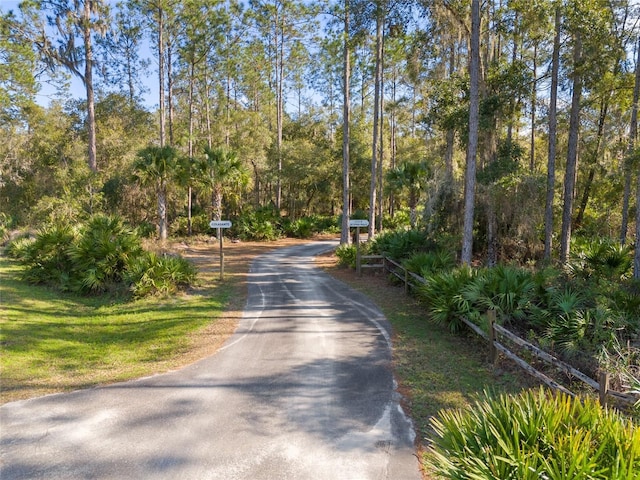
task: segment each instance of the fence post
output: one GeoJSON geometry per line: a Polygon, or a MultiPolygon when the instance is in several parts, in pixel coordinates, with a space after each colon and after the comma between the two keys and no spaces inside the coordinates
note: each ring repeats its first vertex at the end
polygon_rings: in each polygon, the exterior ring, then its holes
{"type": "Polygon", "coordinates": [[[491,363],[495,365],[498,357],[496,348],[494,343],[496,340],[496,336],[494,326],[496,319],[496,314],[495,310],[488,310],[487,315],[489,327],[489,355],[491,363]]]}
{"type": "Polygon", "coordinates": [[[360,277],[362,276],[361,260],[360,249],[360,227],[356,227],[356,272],[359,278],[360,277]]]}
{"type": "Polygon", "coordinates": [[[609,389],[609,385],[610,381],[609,373],[605,371],[599,371],[599,401],[601,406],[606,406],[607,402],[607,393],[609,389]]]}
{"type": "Polygon", "coordinates": [[[404,291],[405,295],[408,295],[409,293],[409,273],[407,269],[405,267],[404,272],[404,291]]]}

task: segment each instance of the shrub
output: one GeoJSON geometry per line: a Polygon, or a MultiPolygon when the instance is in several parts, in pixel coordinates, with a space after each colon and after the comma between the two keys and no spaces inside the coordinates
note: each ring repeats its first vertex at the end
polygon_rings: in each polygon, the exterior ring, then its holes
{"type": "Polygon", "coordinates": [[[555,346],[563,353],[569,357],[577,357],[594,356],[601,347],[609,348],[617,340],[617,322],[614,313],[607,309],[601,308],[591,308],[593,309],[576,310],[557,316],[552,317],[547,327],[545,334],[547,341],[555,346]]]}
{"type": "Polygon", "coordinates": [[[130,229],[126,227],[119,217],[96,215],[90,219],[76,242],[69,249],[69,255],[73,263],[74,275],[73,282],[74,290],[84,293],[99,293],[117,286],[122,280],[126,266],[131,260],[141,254],[142,249],[139,237],[130,229]]]}
{"type": "Polygon", "coordinates": [[[161,294],[165,295],[175,293],[179,288],[191,285],[196,280],[196,271],[194,266],[184,258],[177,256],[161,256],[153,252],[145,252],[130,261],[125,276],[125,281],[130,285],[130,289],[135,297],[141,297],[156,294],[161,294]]]}
{"type": "MultiPolygon", "coordinates": [[[[209,216],[205,213],[200,213],[202,214],[193,215],[191,219],[191,229],[193,235],[199,235],[206,234],[210,231],[209,222],[210,224],[209,216]]],[[[188,236],[188,218],[185,216],[181,216],[174,219],[171,224],[170,231],[173,236],[188,236]]]]}
{"type": "Polygon", "coordinates": [[[478,274],[476,270],[464,266],[445,272],[435,273],[426,277],[426,283],[418,287],[417,291],[418,297],[426,303],[426,309],[431,320],[440,324],[447,324],[452,332],[460,331],[464,325],[460,317],[468,316],[472,311],[472,307],[462,294],[465,288],[474,281],[478,274]]]}
{"type": "Polygon", "coordinates": [[[248,209],[243,212],[235,221],[231,232],[241,239],[247,241],[255,240],[260,241],[268,241],[277,239],[281,237],[282,233],[280,226],[280,217],[274,208],[266,207],[254,210],[248,209]]]}
{"type": "Polygon", "coordinates": [[[526,391],[516,396],[507,395],[479,400],[467,411],[447,410],[431,421],[435,434],[428,458],[429,466],[445,479],[487,479],[491,478],[527,480],[550,479],[592,479],[627,480],[640,478],[640,429],[629,420],[622,417],[613,410],[603,409],[593,398],[577,399],[563,394],[551,395],[541,389],[533,391],[526,391]]]}
{"type": "Polygon", "coordinates": [[[285,233],[289,236],[296,238],[310,238],[315,232],[315,227],[313,219],[308,217],[305,217],[294,220],[287,225],[285,229],[285,233]]]}
{"type": "Polygon", "coordinates": [[[76,232],[69,225],[53,225],[40,230],[33,241],[24,245],[21,251],[20,262],[26,267],[21,276],[24,280],[32,284],[42,284],[56,286],[64,290],[69,289],[73,268],[73,263],[68,249],[76,240],[76,232]]]}
{"type": "Polygon", "coordinates": [[[393,218],[391,215],[384,213],[382,223],[384,230],[396,230],[401,229],[410,228],[410,212],[408,208],[403,208],[393,213],[393,218]]]}
{"type": "Polygon", "coordinates": [[[140,238],[150,238],[156,235],[157,231],[156,230],[156,225],[150,222],[141,222],[135,229],[135,231],[140,238]]]}
{"type": "Polygon", "coordinates": [[[0,211],[0,243],[4,243],[9,238],[9,234],[10,230],[14,225],[14,221],[12,217],[0,211]]]}
{"type": "Polygon", "coordinates": [[[397,261],[409,258],[416,253],[427,250],[435,246],[432,242],[428,240],[424,232],[417,230],[399,230],[397,231],[385,232],[375,238],[371,244],[371,253],[388,256],[397,261]]]}
{"type": "Polygon", "coordinates": [[[585,279],[594,278],[592,277],[614,280],[618,280],[630,277],[632,271],[633,259],[632,255],[633,249],[633,245],[621,246],[619,242],[609,239],[598,238],[594,240],[577,241],[570,261],[567,265],[567,270],[571,276],[585,279]]]}
{"type": "Polygon", "coordinates": [[[35,242],[35,238],[31,237],[27,235],[28,236],[22,236],[15,238],[9,242],[5,248],[5,254],[9,257],[20,261],[24,260],[29,253],[30,255],[29,251],[32,247],[33,243],[35,242]]]}
{"type": "Polygon", "coordinates": [[[352,268],[356,268],[356,246],[352,244],[342,244],[337,247],[336,251],[336,255],[339,261],[339,265],[347,266],[352,268]]]}
{"type": "Polygon", "coordinates": [[[340,216],[313,216],[315,227],[316,233],[339,233],[341,228],[340,220],[340,216]]]}
{"type": "Polygon", "coordinates": [[[334,216],[325,216],[314,215],[310,216],[306,216],[292,221],[285,221],[283,227],[284,231],[287,236],[298,238],[309,238],[315,234],[320,233],[336,233],[340,231],[340,227],[338,223],[340,217],[334,216]]]}
{"type": "Polygon", "coordinates": [[[417,253],[404,261],[403,264],[404,268],[416,274],[424,277],[434,273],[453,269],[455,266],[455,258],[450,252],[439,250],[438,251],[417,253]]]}
{"type": "Polygon", "coordinates": [[[501,323],[508,323],[513,319],[525,319],[535,298],[536,284],[530,272],[519,268],[501,265],[492,268],[484,269],[474,280],[464,287],[462,295],[480,314],[490,310],[495,310],[501,323]]]}

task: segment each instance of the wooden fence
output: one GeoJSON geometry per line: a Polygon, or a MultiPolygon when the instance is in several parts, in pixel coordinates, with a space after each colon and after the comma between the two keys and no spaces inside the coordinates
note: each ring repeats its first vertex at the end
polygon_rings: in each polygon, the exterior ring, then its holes
{"type": "MultiPolygon", "coordinates": [[[[606,405],[609,397],[627,406],[640,402],[640,395],[618,392],[609,388],[610,381],[609,374],[602,371],[597,381],[550,354],[523,339],[496,323],[496,312],[491,310],[487,312],[488,324],[488,333],[477,325],[465,318],[461,320],[474,332],[488,341],[490,359],[494,364],[497,360],[500,353],[531,375],[549,387],[575,397],[576,394],[535,368],[515,353],[500,340],[505,339],[525,351],[530,352],[533,356],[565,374],[571,378],[576,378],[598,392],[600,403],[606,405]]],[[[386,257],[378,255],[363,255],[358,269],[360,273],[362,268],[379,268],[400,280],[404,286],[405,294],[409,294],[411,290],[427,282],[424,278],[409,271],[400,264],[386,257]]]]}

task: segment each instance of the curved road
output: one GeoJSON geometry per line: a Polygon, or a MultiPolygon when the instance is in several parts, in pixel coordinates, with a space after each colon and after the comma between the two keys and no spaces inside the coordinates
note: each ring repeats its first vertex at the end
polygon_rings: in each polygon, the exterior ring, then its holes
{"type": "Polygon", "coordinates": [[[10,403],[0,407],[0,479],[138,479],[365,480],[369,479],[420,480],[420,474],[413,446],[413,431],[398,402],[391,369],[389,326],[381,313],[368,299],[313,267],[313,256],[336,244],[317,242],[278,250],[255,261],[249,275],[249,297],[242,321],[236,332],[217,354],[178,371],[105,387],[10,403]]]}

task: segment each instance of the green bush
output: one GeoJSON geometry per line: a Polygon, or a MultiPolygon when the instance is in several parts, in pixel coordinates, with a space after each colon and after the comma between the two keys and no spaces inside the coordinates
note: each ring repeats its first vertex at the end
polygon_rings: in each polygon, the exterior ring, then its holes
{"type": "Polygon", "coordinates": [[[566,267],[569,274],[575,277],[586,279],[593,278],[615,280],[625,279],[631,277],[633,262],[633,245],[621,246],[619,241],[603,238],[595,239],[577,239],[572,250],[571,258],[566,267]]]}
{"type": "Polygon", "coordinates": [[[151,238],[155,236],[157,232],[156,225],[150,222],[143,222],[136,226],[135,231],[140,238],[151,238]]]}
{"type": "Polygon", "coordinates": [[[417,253],[432,249],[436,246],[429,240],[424,232],[417,230],[397,230],[399,231],[384,232],[376,237],[371,243],[371,253],[388,256],[397,261],[401,261],[410,257],[417,253]]]}
{"type": "Polygon", "coordinates": [[[500,323],[509,323],[513,320],[521,320],[525,321],[535,301],[536,284],[532,273],[526,270],[509,266],[500,265],[487,269],[482,269],[474,280],[463,288],[462,295],[479,315],[489,310],[495,310],[500,323]]]}
{"type": "Polygon", "coordinates": [[[437,251],[417,253],[404,261],[402,266],[411,272],[424,277],[433,273],[450,270],[455,267],[455,258],[450,252],[439,250],[437,251]]]}
{"type": "Polygon", "coordinates": [[[319,233],[332,234],[339,233],[341,228],[340,217],[335,215],[333,216],[312,216],[315,227],[316,232],[319,233]]]}
{"type": "Polygon", "coordinates": [[[171,293],[195,280],[195,268],[187,261],[178,257],[159,257],[155,254],[143,251],[139,236],[118,217],[96,215],[89,219],[88,223],[80,228],[80,233],[68,226],[52,226],[40,231],[34,240],[15,241],[9,247],[12,256],[24,265],[23,279],[34,284],[46,284],[62,290],[70,290],[85,294],[98,294],[123,290],[128,284],[136,297],[158,293],[171,293]]]}
{"type": "Polygon", "coordinates": [[[307,217],[303,217],[290,222],[286,225],[285,230],[286,235],[291,237],[298,238],[309,238],[313,236],[316,231],[314,222],[312,218],[307,217]]]}
{"type": "Polygon", "coordinates": [[[336,250],[336,255],[339,261],[338,260],[339,265],[347,266],[352,268],[356,268],[356,246],[352,244],[343,244],[338,246],[336,250]]]}
{"type": "Polygon", "coordinates": [[[452,270],[433,274],[425,277],[426,283],[417,288],[417,296],[426,303],[426,309],[431,320],[439,324],[448,325],[451,332],[460,331],[464,325],[460,318],[469,316],[472,312],[472,306],[463,295],[464,289],[476,279],[478,274],[477,270],[464,266],[452,270]]]}
{"type": "Polygon", "coordinates": [[[431,421],[435,434],[427,460],[433,471],[444,478],[455,479],[507,479],[530,480],[592,479],[625,480],[640,479],[640,428],[612,410],[604,409],[593,399],[578,399],[562,394],[551,395],[542,390],[526,391],[516,396],[504,395],[494,398],[487,395],[485,399],[477,401],[468,411],[447,410],[431,421]]]}
{"type": "MultiPolygon", "coordinates": [[[[193,215],[191,219],[191,229],[193,235],[200,235],[207,234],[210,230],[209,224],[210,222],[209,216],[205,213],[200,213],[202,214],[193,215]]],[[[188,218],[185,216],[180,216],[171,221],[170,232],[172,236],[188,236],[188,218]]]]}
{"type": "Polygon", "coordinates": [[[32,284],[41,284],[54,286],[64,290],[70,289],[70,283],[73,271],[73,262],[68,249],[76,241],[77,235],[74,229],[67,225],[53,225],[40,230],[33,241],[24,245],[21,249],[20,261],[25,268],[22,274],[22,279],[32,284]]]}
{"type": "Polygon", "coordinates": [[[390,214],[384,214],[382,224],[384,230],[393,230],[406,229],[410,228],[410,212],[408,208],[403,208],[394,212],[393,218],[390,214]]]}
{"type": "Polygon", "coordinates": [[[14,225],[14,220],[11,216],[4,213],[0,211],[0,243],[3,243],[8,240],[9,236],[9,232],[14,225]]]}
{"type": "Polygon", "coordinates": [[[179,289],[191,285],[196,279],[196,271],[194,266],[184,258],[177,256],[161,256],[153,252],[145,252],[130,261],[125,274],[125,281],[130,285],[130,289],[135,297],[142,297],[157,294],[166,295],[174,293],[179,289]]]}
{"type": "Polygon", "coordinates": [[[25,259],[28,254],[29,256],[29,251],[32,247],[33,243],[35,242],[35,238],[26,235],[24,236],[20,236],[15,238],[8,243],[5,248],[5,254],[9,257],[21,261],[25,259]]]}
{"type": "Polygon", "coordinates": [[[250,209],[245,210],[234,222],[231,232],[234,235],[245,241],[265,241],[276,240],[282,236],[281,219],[277,212],[274,208],[266,207],[254,210],[250,209]]]}
{"type": "Polygon", "coordinates": [[[284,221],[283,227],[284,233],[288,236],[296,238],[309,238],[315,234],[326,233],[338,233],[340,230],[339,217],[335,216],[325,216],[314,215],[310,216],[306,216],[292,221],[284,221]]]}
{"type": "Polygon", "coordinates": [[[98,293],[115,288],[121,283],[125,269],[130,261],[142,253],[142,246],[139,238],[130,228],[126,227],[120,217],[97,215],[92,217],[83,229],[77,240],[69,247],[68,252],[73,264],[73,289],[82,293],[98,293]]]}

